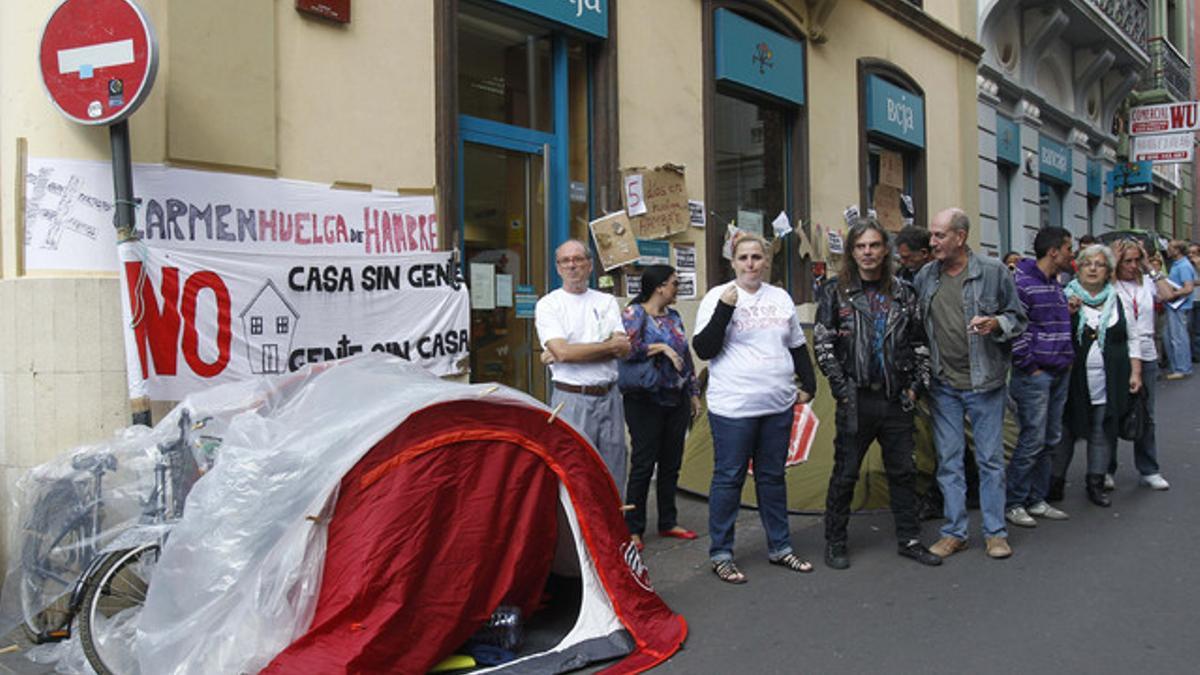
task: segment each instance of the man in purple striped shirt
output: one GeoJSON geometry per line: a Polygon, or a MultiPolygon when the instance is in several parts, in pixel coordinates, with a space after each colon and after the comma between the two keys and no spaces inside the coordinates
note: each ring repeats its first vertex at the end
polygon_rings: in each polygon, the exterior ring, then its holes
{"type": "Polygon", "coordinates": [[[1018,440],[1007,469],[1006,518],[1012,524],[1025,527],[1036,527],[1034,516],[1055,520],[1068,519],[1067,514],[1047,503],[1046,498],[1050,488],[1052,448],[1061,441],[1064,407],[1068,391],[1068,378],[1074,351],[1071,339],[1070,313],[1062,287],[1057,280],[1059,272],[1070,271],[1073,257],[1071,233],[1062,227],[1050,227],[1039,230],[1034,242],[1035,259],[1024,258],[1017,262],[1014,279],[1019,299],[1028,317],[1028,327],[1013,343],[1010,394],[1016,402],[1020,429],[1018,440]]]}

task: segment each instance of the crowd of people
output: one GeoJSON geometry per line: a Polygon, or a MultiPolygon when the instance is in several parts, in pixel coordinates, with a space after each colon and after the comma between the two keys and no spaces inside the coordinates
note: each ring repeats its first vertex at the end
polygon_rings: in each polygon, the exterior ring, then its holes
{"type": "Polygon", "coordinates": [[[697,533],[678,523],[675,495],[687,432],[706,402],[713,445],[713,474],[709,497],[709,556],[713,572],[725,583],[747,582],[734,557],[734,529],[744,483],[751,466],[769,562],[800,573],[814,569],[791,545],[785,467],[795,407],[815,397],[819,368],[836,402],[833,462],[826,499],[824,564],[833,569],[849,568],[849,509],[865,453],[877,441],[885,467],[899,555],[933,567],[968,547],[968,480],[976,477],[985,555],[998,560],[1012,555],[1007,526],[1036,527],[1039,520],[1069,519],[1059,507],[1077,440],[1086,443],[1086,498],[1099,507],[1111,506],[1120,437],[1131,441],[1140,484],[1157,491],[1170,488],[1158,465],[1153,410],[1161,354],[1167,380],[1187,377],[1200,359],[1200,312],[1192,313],[1200,245],[1171,240],[1161,261],[1151,238],[1121,237],[1107,245],[1057,227],[1042,228],[1033,242],[1034,257],[981,255],[968,246],[970,223],[964,211],[951,208],[934,215],[928,230],[912,227],[891,234],[871,217],[851,221],[840,271],[818,289],[811,358],[792,297],[769,283],[770,245],[758,235],[739,233],[729,246],[734,280],[711,288],[699,303],[692,339],[674,308],[679,281],[674,268],[658,264],[643,269],[641,290],[622,311],[613,296],[587,288],[592,269],[590,249],[570,239],[555,252],[562,287],[538,301],[535,324],[553,383],[551,406],[592,440],[627,501],[626,523],[635,546],[643,548],[650,486],[656,475],[657,531],[662,536],[696,540],[697,533]],[[929,414],[937,463],[935,483],[918,495],[914,455],[915,416],[929,414]],[[930,504],[938,504],[945,522],[935,543],[921,542],[919,522],[930,504]],[[1005,411],[1012,410],[1020,431],[1007,461],[1003,441],[1005,411]],[[707,389],[702,392],[692,354],[708,362],[707,389]]]}

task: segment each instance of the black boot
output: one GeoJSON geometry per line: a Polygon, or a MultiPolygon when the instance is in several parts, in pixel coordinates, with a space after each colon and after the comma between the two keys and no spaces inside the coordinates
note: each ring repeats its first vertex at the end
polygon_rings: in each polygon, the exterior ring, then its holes
{"type": "Polygon", "coordinates": [[[1108,497],[1103,488],[1104,477],[1103,474],[1086,474],[1086,490],[1088,499],[1095,505],[1103,507],[1111,507],[1111,501],[1108,497]]]}
{"type": "Polygon", "coordinates": [[[1061,477],[1052,477],[1046,500],[1050,502],[1058,502],[1062,501],[1064,497],[1065,479],[1061,477]]]}

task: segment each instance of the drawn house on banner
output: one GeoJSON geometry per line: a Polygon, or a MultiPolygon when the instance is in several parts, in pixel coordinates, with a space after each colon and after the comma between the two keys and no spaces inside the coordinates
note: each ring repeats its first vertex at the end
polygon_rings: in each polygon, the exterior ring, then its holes
{"type": "Polygon", "coordinates": [[[286,355],[290,353],[292,340],[300,316],[278,290],[273,281],[268,280],[242,312],[240,316],[247,345],[249,366],[254,374],[278,374],[286,371],[286,355]]]}

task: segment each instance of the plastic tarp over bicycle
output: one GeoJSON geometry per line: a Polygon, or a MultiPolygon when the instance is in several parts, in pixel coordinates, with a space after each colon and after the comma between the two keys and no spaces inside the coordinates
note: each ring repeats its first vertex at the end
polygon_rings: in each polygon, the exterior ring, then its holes
{"type": "Polygon", "coordinates": [[[106,441],[76,447],[20,476],[7,495],[13,517],[8,544],[9,559],[0,600],[0,635],[24,623],[28,632],[44,639],[65,630],[70,617],[67,607],[70,593],[82,574],[109,553],[148,543],[158,543],[171,525],[162,512],[178,513],[190,487],[200,476],[200,467],[211,464],[218,436],[234,417],[248,410],[258,410],[280,394],[278,386],[263,379],[225,386],[191,396],[154,427],[134,426],[120,430],[106,441]],[[179,451],[184,460],[171,477],[171,496],[181,502],[165,505],[157,503],[156,473],[161,457],[159,449],[179,442],[182,426],[190,432],[202,425],[205,430],[179,451]]]}
{"type": "Polygon", "coordinates": [[[583,436],[531,397],[496,385],[463,385],[442,381],[389,356],[365,355],[328,367],[301,371],[264,404],[230,419],[216,465],[192,488],[183,518],[168,538],[138,624],[137,651],[142,673],[291,672],[425,672],[482,626],[499,603],[535,608],[551,567],[572,569],[582,580],[582,602],[573,626],[553,647],[500,666],[510,672],[554,672],[578,668],[594,660],[624,657],[612,671],[637,673],[674,654],[686,635],[686,623],[656,595],[623,522],[617,490],[599,457],[583,436]]]}

